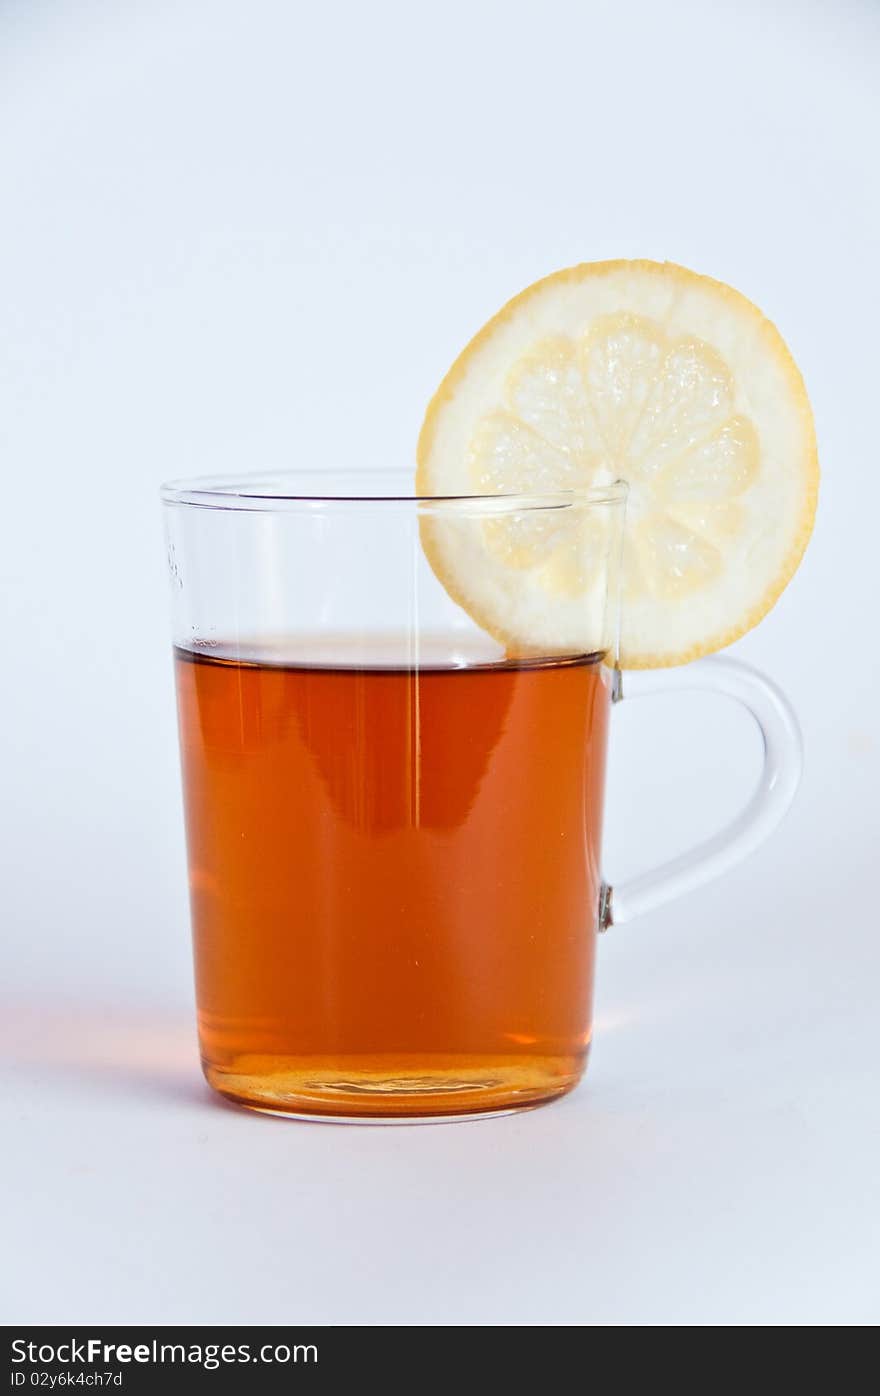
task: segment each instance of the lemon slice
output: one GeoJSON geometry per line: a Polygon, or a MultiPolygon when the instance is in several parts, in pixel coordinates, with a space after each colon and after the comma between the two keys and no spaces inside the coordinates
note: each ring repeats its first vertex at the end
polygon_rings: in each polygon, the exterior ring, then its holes
{"type": "MultiPolygon", "coordinates": [[[[450,370],[428,408],[418,444],[417,492],[424,495],[527,494],[600,489],[620,479],[629,486],[622,563],[620,664],[631,668],[676,665],[724,647],[755,625],[773,605],[798,566],[812,528],[818,494],[818,469],[812,413],[801,376],[779,332],[747,298],[723,284],[670,263],[616,261],[581,265],[540,280],[508,303],[467,346],[450,370]]],[[[466,524],[428,515],[422,522],[422,543],[438,579],[479,624],[513,651],[596,648],[607,568],[602,509],[556,509],[503,514],[466,524]]]]}

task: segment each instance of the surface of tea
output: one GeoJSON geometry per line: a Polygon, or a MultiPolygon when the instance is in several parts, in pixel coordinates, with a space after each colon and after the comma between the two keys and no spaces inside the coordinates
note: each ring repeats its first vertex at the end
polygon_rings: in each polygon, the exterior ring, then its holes
{"type": "Polygon", "coordinates": [[[438,642],[455,667],[443,667],[424,650],[419,667],[382,664],[352,668],[321,662],[285,662],[282,648],[258,654],[176,651],[201,1046],[207,1079],[225,1095],[262,1109],[327,1115],[419,1117],[495,1110],[550,1098],[573,1086],[582,1072],[589,1043],[609,685],[598,656],[539,662],[474,664],[438,642]]]}

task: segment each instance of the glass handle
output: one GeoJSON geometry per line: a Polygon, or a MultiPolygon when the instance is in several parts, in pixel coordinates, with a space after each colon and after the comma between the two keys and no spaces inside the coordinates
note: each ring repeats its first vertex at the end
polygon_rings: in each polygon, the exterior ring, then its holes
{"type": "Polygon", "coordinates": [[[796,793],[802,771],[802,740],[796,716],[782,692],[761,673],[742,662],[725,657],[711,657],[677,669],[617,673],[614,700],[638,698],[659,693],[694,690],[711,691],[732,698],[746,708],[758,725],[764,745],[764,762],[758,786],[745,808],[726,828],[689,851],[648,872],[613,887],[604,886],[600,910],[600,929],[626,923],[721,875],[755,850],[780,823],[796,793]]]}

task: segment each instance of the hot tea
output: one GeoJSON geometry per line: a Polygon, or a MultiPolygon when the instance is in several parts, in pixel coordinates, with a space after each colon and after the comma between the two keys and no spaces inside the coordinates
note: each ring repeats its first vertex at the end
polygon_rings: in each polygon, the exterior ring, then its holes
{"type": "Polygon", "coordinates": [[[600,656],[457,665],[358,663],[304,662],[294,653],[212,647],[211,652],[176,650],[201,1047],[208,1080],[228,1097],[266,1109],[355,1117],[452,1115],[507,1108],[559,1095],[577,1083],[589,1048],[609,685],[600,656]]]}

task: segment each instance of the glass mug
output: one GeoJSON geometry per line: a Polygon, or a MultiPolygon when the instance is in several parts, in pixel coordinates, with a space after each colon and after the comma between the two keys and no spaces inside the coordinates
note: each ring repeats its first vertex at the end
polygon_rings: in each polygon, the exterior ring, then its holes
{"type": "Polygon", "coordinates": [[[411,1122],[495,1114],[537,1105],[570,1091],[584,1071],[590,1044],[596,933],[630,920],[723,872],[758,845],[781,819],[799,782],[800,740],[794,715],[776,688],[749,667],[725,657],[702,660],[682,668],[624,675],[615,667],[625,485],[553,495],[414,498],[402,472],[199,479],[164,486],[201,1054],[206,1078],[224,1097],[258,1110],[311,1119],[411,1122]],[[758,791],[731,826],[693,851],[612,890],[601,880],[600,853],[607,730],[614,701],[670,689],[710,689],[738,699],[760,724],[766,754],[758,791]],[[480,628],[437,581],[421,543],[425,527],[462,546],[556,529],[562,521],[574,546],[590,553],[589,646],[554,642],[516,658],[480,628]]]}

